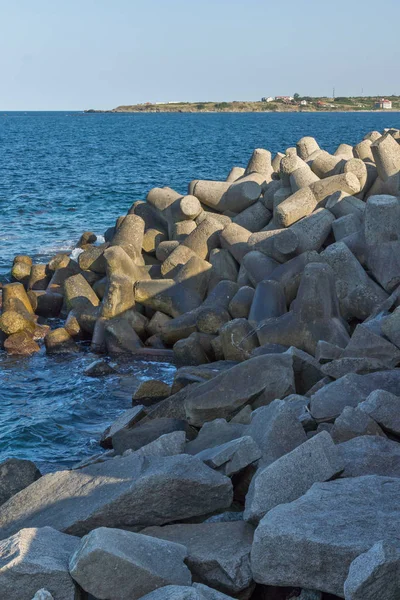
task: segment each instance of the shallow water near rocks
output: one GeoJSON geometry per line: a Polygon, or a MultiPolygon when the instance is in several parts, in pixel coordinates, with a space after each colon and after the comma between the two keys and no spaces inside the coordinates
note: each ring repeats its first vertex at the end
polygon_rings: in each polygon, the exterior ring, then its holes
{"type": "MultiPolygon", "coordinates": [[[[294,145],[304,135],[314,135],[321,146],[332,153],[340,143],[356,144],[369,131],[392,127],[400,128],[400,113],[311,113],[179,114],[143,114],[23,113],[1,113],[0,118],[0,280],[6,281],[14,254],[28,254],[37,262],[44,262],[58,251],[71,249],[85,229],[100,235],[137,200],[144,199],[150,187],[168,185],[185,194],[189,180],[194,178],[225,179],[232,165],[245,166],[254,147],[263,147],[275,152],[294,145]]],[[[97,379],[84,376],[84,369],[95,357],[86,350],[77,356],[47,357],[43,350],[31,358],[10,358],[0,351],[0,461],[13,456],[34,460],[43,471],[65,468],[99,451],[98,441],[102,432],[119,413],[131,406],[129,377],[172,380],[174,369],[171,365],[140,361],[124,366],[122,375],[97,379]]]]}

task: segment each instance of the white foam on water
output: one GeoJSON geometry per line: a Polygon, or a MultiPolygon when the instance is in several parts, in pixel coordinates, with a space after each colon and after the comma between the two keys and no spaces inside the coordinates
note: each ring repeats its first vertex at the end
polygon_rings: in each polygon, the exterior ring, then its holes
{"type": "Polygon", "coordinates": [[[102,244],[105,242],[105,239],[103,235],[97,235],[97,242],[95,243],[102,244]]]}
{"type": "Polygon", "coordinates": [[[71,253],[70,255],[70,259],[75,261],[76,263],[80,254],[84,252],[85,251],[81,248],[74,248],[71,253]]]}

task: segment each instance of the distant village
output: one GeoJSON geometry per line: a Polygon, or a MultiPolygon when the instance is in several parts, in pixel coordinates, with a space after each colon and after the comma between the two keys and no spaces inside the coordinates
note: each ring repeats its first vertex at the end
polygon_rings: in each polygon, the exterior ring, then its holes
{"type": "Polygon", "coordinates": [[[376,110],[383,111],[400,111],[400,96],[391,95],[387,97],[383,96],[374,97],[370,96],[348,97],[343,97],[332,95],[332,97],[319,97],[301,96],[295,93],[293,96],[279,95],[274,97],[266,95],[257,101],[234,101],[214,102],[210,101],[194,102],[178,101],[148,102],[131,105],[122,105],[108,111],[86,110],[85,112],[188,112],[330,112],[353,111],[372,111],[376,110]]]}
{"type": "MultiPolygon", "coordinates": [[[[298,104],[301,106],[306,106],[313,103],[313,98],[300,98],[300,96],[295,94],[295,96],[286,96],[264,97],[261,98],[261,101],[266,103],[279,102],[286,104],[298,104]]],[[[377,98],[374,104],[374,109],[385,110],[392,110],[393,104],[391,100],[381,97],[383,98],[377,98]]],[[[314,102],[318,105],[316,106],[335,108],[335,104],[325,101],[319,99],[314,102]]],[[[350,101],[354,99],[350,98],[344,98],[342,99],[350,101]]],[[[333,98],[333,101],[338,100],[338,98],[333,98]]]]}

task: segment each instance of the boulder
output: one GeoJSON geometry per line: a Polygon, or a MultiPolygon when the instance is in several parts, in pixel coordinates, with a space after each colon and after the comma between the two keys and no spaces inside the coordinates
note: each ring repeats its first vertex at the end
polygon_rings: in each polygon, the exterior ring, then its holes
{"type": "Polygon", "coordinates": [[[362,403],[356,407],[345,407],[340,415],[336,419],[331,431],[332,439],[337,443],[345,442],[356,437],[365,435],[378,436],[385,436],[385,434],[377,423],[367,413],[362,410],[362,403]]]}
{"type": "Polygon", "coordinates": [[[339,444],[337,447],[344,465],[344,470],[341,477],[357,477],[365,475],[375,475],[393,477],[400,477],[400,444],[380,436],[364,435],[339,444]]]}
{"type": "Polygon", "coordinates": [[[135,451],[129,449],[124,452],[124,456],[125,456],[131,453],[136,455],[145,457],[152,456],[162,457],[182,454],[185,452],[186,438],[186,433],[183,431],[174,431],[174,432],[162,435],[155,440],[135,451]]]}
{"type": "Polygon", "coordinates": [[[233,598],[204,585],[195,583],[193,587],[173,586],[166,586],[148,594],[140,600],[233,600],[233,598]]]}
{"type": "Polygon", "coordinates": [[[196,456],[212,468],[221,472],[227,476],[231,476],[237,473],[256,461],[261,458],[261,452],[254,440],[249,435],[226,442],[227,443],[201,451],[196,456]]]}
{"type": "Polygon", "coordinates": [[[225,418],[233,414],[247,404],[252,404],[263,392],[263,404],[270,402],[274,399],[284,397],[295,391],[294,386],[294,377],[291,357],[284,355],[265,355],[252,358],[218,375],[214,379],[202,384],[186,397],[185,404],[187,418],[192,425],[199,426],[208,421],[218,418],[225,418]]]}
{"type": "Polygon", "coordinates": [[[154,379],[150,379],[145,381],[140,382],[133,395],[132,400],[133,404],[138,404],[146,406],[149,406],[167,398],[171,393],[171,389],[169,385],[162,381],[154,379]]]}
{"type": "Polygon", "coordinates": [[[147,536],[152,536],[180,544],[186,547],[188,552],[187,563],[194,580],[211,586],[222,592],[236,595],[250,587],[252,580],[252,575],[250,565],[250,553],[254,532],[253,527],[242,521],[230,522],[190,524],[180,524],[163,527],[150,527],[142,532],[147,536]]]}
{"type": "Polygon", "coordinates": [[[199,459],[186,455],[157,458],[144,458],[131,455],[97,464],[73,471],[60,471],[48,474],[14,496],[0,508],[0,536],[5,537],[15,533],[24,527],[49,525],[72,535],[84,535],[94,528],[102,526],[115,527],[143,527],[152,524],[157,525],[201,515],[229,507],[232,500],[232,485],[230,479],[204,465],[199,459]]]}
{"type": "Polygon", "coordinates": [[[393,434],[400,435],[400,396],[398,396],[385,390],[377,389],[372,392],[358,407],[375,421],[386,431],[393,434]]]}
{"type": "Polygon", "coordinates": [[[375,390],[384,390],[400,396],[400,370],[388,370],[364,375],[352,374],[346,375],[335,381],[323,387],[314,393],[311,398],[310,408],[312,416],[318,421],[334,420],[338,416],[346,406],[356,406],[366,399],[371,392],[375,390]]]}
{"type": "Polygon", "coordinates": [[[43,588],[42,589],[37,591],[35,595],[32,599],[33,600],[54,600],[54,598],[51,594],[50,592],[43,588]]]}
{"type": "Polygon", "coordinates": [[[117,454],[121,454],[129,449],[136,450],[154,441],[162,435],[176,431],[186,431],[189,435],[189,430],[186,421],[172,418],[158,418],[136,423],[128,427],[119,428],[112,437],[112,446],[117,454]]]}
{"type": "Polygon", "coordinates": [[[255,533],[251,556],[252,570],[255,581],[267,585],[290,586],[315,589],[343,597],[343,589],[350,565],[356,557],[370,549],[372,545],[381,540],[392,542],[400,537],[400,520],[398,516],[397,499],[400,492],[400,479],[396,478],[373,476],[365,476],[314,484],[304,496],[290,503],[278,506],[267,513],[260,523],[255,533]]]}
{"type": "Polygon", "coordinates": [[[304,430],[299,420],[295,410],[291,407],[290,403],[283,400],[275,400],[268,405],[253,411],[250,426],[246,429],[246,434],[252,437],[261,450],[262,456],[259,463],[264,466],[269,465],[282,456],[293,450],[305,442],[307,438],[304,430]]]}
{"type": "Polygon", "coordinates": [[[100,440],[100,445],[105,448],[112,448],[112,440],[113,436],[123,429],[131,427],[143,418],[146,414],[143,405],[137,405],[132,408],[125,411],[104,431],[100,440]]]}
{"type": "Polygon", "coordinates": [[[70,573],[74,580],[86,591],[98,598],[103,598],[109,600],[137,600],[147,593],[169,584],[184,585],[191,585],[191,574],[184,562],[188,553],[184,545],[153,538],[149,536],[118,529],[99,527],[83,537],[69,564],[70,573]]]}
{"type": "Polygon", "coordinates": [[[26,331],[22,331],[11,335],[4,341],[4,348],[9,355],[24,356],[29,356],[35,353],[40,351],[40,348],[36,341],[33,338],[33,334],[26,331]]]}
{"type": "Polygon", "coordinates": [[[228,422],[224,419],[220,418],[204,423],[200,430],[196,439],[188,442],[186,446],[186,453],[194,455],[213,448],[222,446],[231,441],[242,437],[246,435],[246,427],[241,423],[228,422]]]}
{"type": "Polygon", "coordinates": [[[79,539],[73,536],[68,535],[46,526],[41,528],[28,528],[22,529],[10,537],[0,541],[0,583],[1,595],[4,600],[31,600],[39,588],[45,587],[55,600],[75,600],[77,592],[75,585],[68,572],[69,559],[79,545],[79,539]]]}
{"type": "Polygon", "coordinates": [[[400,548],[386,541],[379,541],[372,546],[367,552],[361,554],[351,563],[348,575],[344,585],[344,594],[346,600],[375,600],[379,598],[381,600],[394,600],[400,596],[400,548]]]}
{"type": "Polygon", "coordinates": [[[22,490],[41,477],[41,474],[39,470],[33,462],[26,460],[11,458],[0,463],[0,505],[4,504],[11,497],[22,490]]]}
{"type": "Polygon", "coordinates": [[[258,523],[266,513],[276,506],[291,502],[304,494],[316,482],[328,481],[337,475],[344,469],[340,454],[328,432],[321,432],[271,464],[257,471],[251,483],[246,499],[246,506],[244,516],[245,520],[254,523],[258,523]]]}

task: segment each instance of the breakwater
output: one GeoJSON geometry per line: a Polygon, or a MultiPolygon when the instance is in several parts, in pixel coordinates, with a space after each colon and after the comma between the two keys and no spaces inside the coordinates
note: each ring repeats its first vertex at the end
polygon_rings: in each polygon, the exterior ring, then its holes
{"type": "Polygon", "coordinates": [[[11,356],[39,355],[42,342],[49,356],[79,356],[86,344],[100,357],[84,369],[87,377],[110,379],[138,357],[172,359],[179,367],[170,383],[152,378],[132,388],[132,406],[105,429],[99,442],[106,452],[66,470],[42,476],[33,463],[12,460],[0,465],[3,501],[0,511],[0,536],[15,549],[30,546],[18,562],[35,564],[35,578],[25,578],[17,568],[7,568],[4,586],[11,598],[31,598],[41,586],[35,598],[68,598],[78,594],[118,600],[176,598],[317,598],[373,599],[381,592],[390,600],[398,598],[399,530],[397,499],[400,490],[399,425],[400,372],[399,267],[400,221],[400,129],[369,132],[354,145],[343,143],[332,153],[322,150],[314,138],[307,136],[275,156],[261,147],[252,152],[246,167],[234,166],[224,180],[192,179],[184,196],[169,187],[156,187],[104,232],[104,242],[86,230],[71,254],[56,254],[48,263],[34,264],[28,255],[16,255],[11,272],[12,282],[3,285],[0,324],[4,349],[11,356]],[[49,557],[63,567],[43,569],[35,554],[44,546],[49,557]]]}

